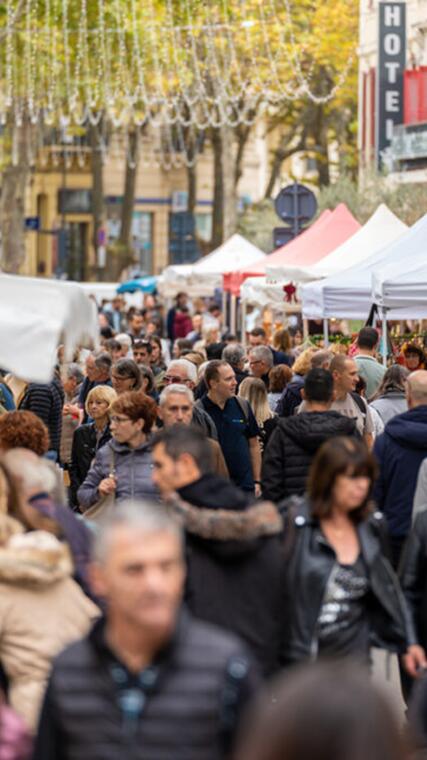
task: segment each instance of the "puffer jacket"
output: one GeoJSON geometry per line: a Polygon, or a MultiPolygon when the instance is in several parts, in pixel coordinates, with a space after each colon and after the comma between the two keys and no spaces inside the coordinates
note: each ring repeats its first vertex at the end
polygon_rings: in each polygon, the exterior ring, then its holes
{"type": "Polygon", "coordinates": [[[310,465],[317,451],[325,441],[337,436],[357,436],[356,423],[354,419],[346,417],[333,410],[323,412],[303,412],[298,415],[277,420],[277,425],[267,445],[263,458],[261,478],[263,497],[276,503],[291,495],[302,495],[306,489],[306,482],[310,465]]]}
{"type": "Polygon", "coordinates": [[[62,543],[53,535],[43,531],[23,533],[20,524],[2,514],[0,521],[0,529],[3,540],[0,550],[0,659],[9,683],[9,702],[31,730],[36,728],[41,701],[48,677],[52,659],[66,646],[87,633],[93,620],[98,616],[98,608],[90,601],[72,578],[73,566],[68,546],[62,543]],[[9,538],[4,542],[5,532],[9,538]]]}
{"type": "Polygon", "coordinates": [[[282,602],[284,559],[282,534],[283,526],[282,519],[273,503],[264,503],[247,506],[247,496],[230,484],[228,491],[215,476],[206,476],[194,488],[187,487],[178,493],[191,499],[197,506],[179,499],[171,505],[182,521],[186,532],[187,563],[186,603],[195,617],[220,626],[240,636],[250,648],[264,674],[268,677],[279,668],[283,609],[282,602]],[[205,492],[207,505],[215,502],[215,496],[229,494],[226,500],[216,499],[217,508],[205,508],[203,504],[205,492]]]}
{"type": "Polygon", "coordinates": [[[170,640],[140,675],[130,674],[109,648],[105,634],[106,620],[98,620],[89,636],[62,652],[54,664],[42,711],[33,760],[152,760],[223,760],[234,755],[233,746],[246,702],[252,698],[259,684],[257,672],[244,644],[236,637],[204,622],[194,619],[183,610],[170,640]]]}
{"type": "Polygon", "coordinates": [[[106,478],[114,471],[117,483],[115,494],[115,499],[119,501],[136,498],[158,498],[158,491],[152,481],[152,468],[151,445],[148,440],[138,448],[132,449],[126,444],[119,443],[113,438],[99,450],[85,480],[78,490],[77,497],[80,508],[83,512],[96,503],[100,498],[98,487],[101,481],[106,478]]]}
{"type": "Polygon", "coordinates": [[[410,529],[412,508],[420,465],[427,454],[427,405],[421,405],[404,413],[394,417],[386,426],[383,434],[376,438],[373,451],[378,461],[380,469],[379,476],[375,484],[373,495],[379,509],[383,511],[386,518],[391,536],[402,538],[408,534],[410,529]]]}
{"type": "MultiPolygon", "coordinates": [[[[283,665],[316,658],[318,654],[317,623],[329,578],[336,562],[336,554],[322,533],[318,520],[312,517],[310,506],[306,500],[294,497],[289,504],[280,506],[285,518],[286,568],[283,605],[286,612],[284,642],[282,657],[283,665]]],[[[405,652],[408,646],[416,642],[416,636],[402,591],[387,556],[387,542],[383,516],[378,511],[357,525],[362,556],[368,571],[371,599],[367,607],[367,613],[371,645],[399,653],[405,652]]]]}

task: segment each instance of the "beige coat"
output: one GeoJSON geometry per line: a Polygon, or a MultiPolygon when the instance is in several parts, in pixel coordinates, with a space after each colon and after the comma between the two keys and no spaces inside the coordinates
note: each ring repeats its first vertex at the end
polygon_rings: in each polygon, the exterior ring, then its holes
{"type": "MultiPolygon", "coordinates": [[[[36,729],[40,707],[49,674],[52,659],[69,644],[85,635],[99,612],[96,606],[90,601],[72,578],[72,561],[67,545],[61,543],[51,534],[41,531],[21,533],[15,522],[14,533],[0,548],[0,660],[9,680],[9,697],[11,705],[24,719],[31,730],[36,729]]],[[[12,524],[11,519],[1,515],[0,538],[5,527],[4,522],[8,520],[8,527],[12,524]]]]}

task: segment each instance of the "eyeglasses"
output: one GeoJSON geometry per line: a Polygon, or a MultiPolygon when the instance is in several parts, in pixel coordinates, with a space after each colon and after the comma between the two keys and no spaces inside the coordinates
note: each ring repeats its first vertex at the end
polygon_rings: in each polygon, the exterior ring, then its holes
{"type": "Polygon", "coordinates": [[[111,417],[111,422],[113,422],[116,424],[123,424],[131,421],[129,417],[120,417],[115,415],[111,417]]]}
{"type": "Polygon", "coordinates": [[[165,374],[164,380],[166,383],[185,384],[189,381],[178,376],[166,375],[165,374]]]}

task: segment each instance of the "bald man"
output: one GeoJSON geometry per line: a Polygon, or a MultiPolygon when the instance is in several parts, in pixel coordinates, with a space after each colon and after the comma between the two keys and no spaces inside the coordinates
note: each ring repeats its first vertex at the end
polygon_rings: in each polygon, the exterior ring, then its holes
{"type": "Polygon", "coordinates": [[[408,411],[394,417],[387,424],[383,434],[377,437],[374,447],[374,453],[378,461],[380,470],[374,489],[374,498],[379,509],[383,511],[387,520],[391,539],[393,555],[393,564],[397,567],[404,541],[410,529],[412,509],[419,468],[423,460],[427,455],[427,370],[419,370],[408,376],[406,393],[408,405],[408,411]]]}

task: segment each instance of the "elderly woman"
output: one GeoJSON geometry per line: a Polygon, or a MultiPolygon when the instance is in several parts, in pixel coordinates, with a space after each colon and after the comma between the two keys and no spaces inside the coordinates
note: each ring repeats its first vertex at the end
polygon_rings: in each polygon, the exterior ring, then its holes
{"type": "Polygon", "coordinates": [[[95,506],[103,497],[112,496],[118,501],[128,498],[154,498],[157,494],[157,490],[153,484],[151,476],[152,464],[150,441],[150,434],[156,419],[157,410],[155,402],[141,391],[123,393],[112,405],[110,420],[112,439],[97,452],[94,462],[84,482],[79,488],[77,496],[81,511],[84,512],[95,506]]]}
{"type": "Polygon", "coordinates": [[[117,398],[117,392],[112,388],[105,385],[94,386],[86,398],[85,411],[92,422],[82,425],[75,430],[72,446],[70,473],[70,498],[73,508],[78,508],[77,491],[85,479],[97,451],[111,439],[109,412],[111,405],[117,398]]]}

